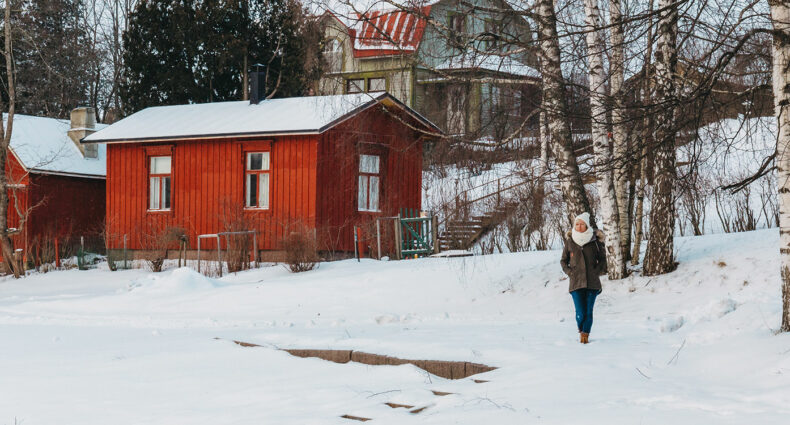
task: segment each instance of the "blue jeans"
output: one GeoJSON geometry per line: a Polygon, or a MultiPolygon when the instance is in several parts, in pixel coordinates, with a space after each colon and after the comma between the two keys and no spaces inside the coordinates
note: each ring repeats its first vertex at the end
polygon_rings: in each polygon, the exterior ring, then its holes
{"type": "Polygon", "coordinates": [[[576,312],[576,319],[578,331],[585,333],[590,333],[593,322],[593,311],[595,300],[600,291],[583,288],[571,292],[576,312]]]}

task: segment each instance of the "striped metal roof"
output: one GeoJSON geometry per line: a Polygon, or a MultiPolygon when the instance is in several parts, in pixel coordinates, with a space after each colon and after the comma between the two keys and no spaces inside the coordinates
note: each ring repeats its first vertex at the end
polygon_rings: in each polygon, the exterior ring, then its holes
{"type": "Polygon", "coordinates": [[[365,57],[387,55],[394,55],[415,52],[422,38],[426,24],[426,18],[430,13],[430,6],[425,6],[412,11],[398,9],[369,11],[363,14],[358,14],[356,22],[349,29],[353,39],[354,53],[355,57],[365,57]]]}

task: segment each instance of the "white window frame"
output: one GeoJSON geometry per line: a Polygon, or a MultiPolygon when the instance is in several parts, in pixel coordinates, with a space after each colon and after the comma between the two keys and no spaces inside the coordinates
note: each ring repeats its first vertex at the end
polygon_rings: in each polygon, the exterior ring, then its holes
{"type": "Polygon", "coordinates": [[[361,154],[359,157],[358,180],[357,201],[357,210],[363,212],[381,212],[381,155],[375,155],[361,154]],[[372,161],[375,157],[375,167],[370,169],[365,167],[368,160],[372,161]],[[375,207],[371,206],[371,194],[375,193],[375,207]],[[374,183],[376,187],[375,191],[371,190],[374,183]]]}
{"type": "Polygon", "coordinates": [[[270,151],[246,151],[244,158],[244,166],[245,170],[244,181],[244,208],[250,210],[267,210],[271,209],[271,155],[270,151]],[[251,199],[249,190],[250,186],[250,176],[256,176],[257,200],[256,205],[251,205],[251,199]],[[252,155],[262,154],[261,169],[251,169],[252,159],[252,155]],[[264,176],[266,181],[265,190],[265,197],[262,192],[264,186],[260,183],[264,176]]]}
{"type": "Polygon", "coordinates": [[[172,173],[172,155],[153,155],[148,157],[149,159],[148,179],[149,183],[148,188],[148,211],[171,211],[173,202],[172,197],[173,188],[172,173]],[[168,163],[167,172],[156,167],[157,159],[168,158],[168,163]],[[162,195],[166,187],[167,191],[166,197],[162,195]],[[166,198],[168,202],[167,207],[163,204],[166,198]],[[165,185],[165,178],[168,180],[169,184],[165,185]]]}

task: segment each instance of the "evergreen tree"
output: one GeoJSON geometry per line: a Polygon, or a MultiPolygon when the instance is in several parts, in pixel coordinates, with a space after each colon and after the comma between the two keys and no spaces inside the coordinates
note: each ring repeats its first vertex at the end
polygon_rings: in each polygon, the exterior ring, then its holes
{"type": "Polygon", "coordinates": [[[243,97],[242,85],[244,52],[247,45],[249,23],[247,17],[246,2],[229,0],[204,0],[198,12],[199,19],[202,23],[201,33],[204,37],[204,46],[200,59],[200,72],[197,77],[199,85],[207,90],[207,99],[198,101],[209,101],[238,100],[243,97]]]}
{"type": "Polygon", "coordinates": [[[317,79],[320,74],[320,53],[321,31],[296,0],[270,0],[263,2],[250,1],[252,27],[252,35],[250,39],[255,41],[249,47],[251,63],[258,63],[266,65],[266,93],[274,93],[274,97],[285,97],[302,95],[308,88],[310,81],[317,79]]]}
{"type": "Polygon", "coordinates": [[[320,30],[296,0],[179,0],[175,1],[145,0],[140,2],[131,17],[129,25],[124,35],[124,82],[120,93],[127,114],[149,106],[172,104],[195,103],[243,99],[246,92],[244,76],[256,63],[265,64],[267,72],[266,93],[273,93],[275,97],[296,96],[304,94],[320,70],[320,30]]]}
{"type": "MultiPolygon", "coordinates": [[[[91,53],[87,34],[82,25],[82,5],[80,0],[26,0],[19,3],[19,13],[13,16],[11,24],[17,89],[16,94],[16,104],[17,112],[26,114],[66,118],[74,107],[88,104],[88,63],[91,53]]],[[[2,92],[3,101],[7,101],[7,93],[2,92]]],[[[5,64],[3,58],[2,73],[5,74],[5,64]]]]}
{"type": "Polygon", "coordinates": [[[199,26],[196,20],[195,2],[191,0],[146,0],[139,2],[129,21],[129,26],[124,34],[124,68],[120,94],[125,112],[129,113],[150,106],[185,103],[202,100],[196,76],[198,65],[196,61],[200,40],[199,26]]]}

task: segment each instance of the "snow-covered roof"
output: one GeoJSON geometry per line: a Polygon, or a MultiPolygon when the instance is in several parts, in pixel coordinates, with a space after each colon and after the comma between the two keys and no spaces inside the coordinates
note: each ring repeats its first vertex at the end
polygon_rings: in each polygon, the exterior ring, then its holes
{"type": "Polygon", "coordinates": [[[264,100],[257,104],[251,104],[247,101],[238,101],[150,107],[135,113],[83,139],[83,143],[90,142],[125,142],[196,138],[223,138],[245,136],[288,134],[318,134],[343,121],[355,113],[381,102],[399,107],[409,113],[432,129],[439,131],[435,125],[387,93],[383,92],[374,94],[365,93],[340,95],[284,98],[264,100]]]}
{"type": "MultiPolygon", "coordinates": [[[[35,173],[60,174],[94,177],[106,177],[106,146],[98,146],[98,158],[84,158],[80,150],[68,135],[71,123],[67,120],[32,116],[19,114],[14,115],[10,149],[27,171],[35,173]]],[[[102,129],[108,126],[104,124],[97,124],[96,129],[102,129]]],[[[4,125],[7,125],[7,115],[3,114],[4,125]]]]}
{"type": "Polygon", "coordinates": [[[453,57],[436,67],[436,69],[445,71],[464,70],[484,70],[531,78],[540,78],[540,73],[534,68],[518,61],[509,56],[504,56],[477,54],[475,55],[462,55],[453,57]]]}

